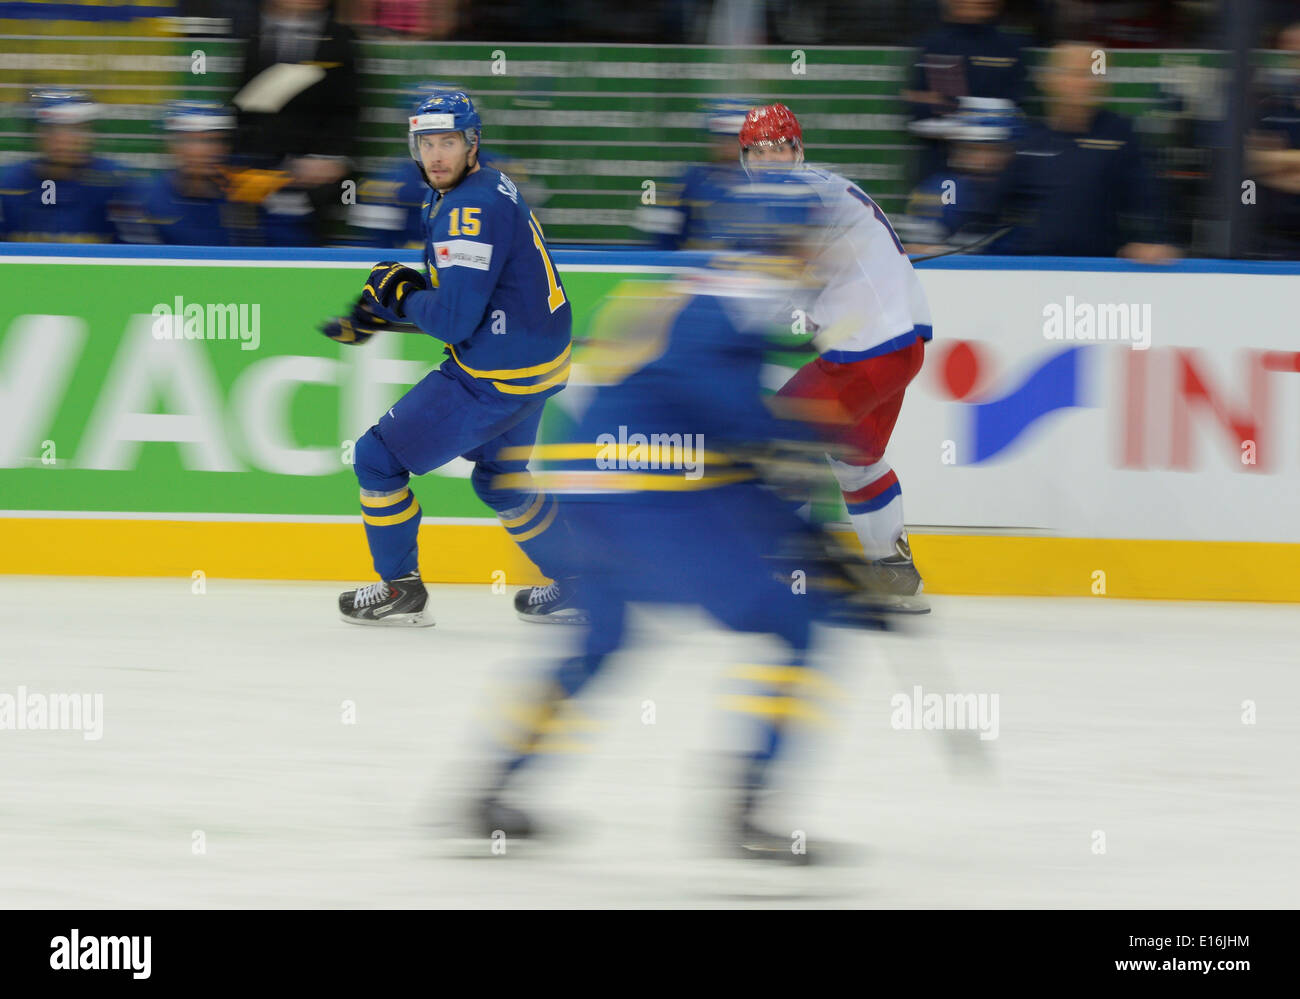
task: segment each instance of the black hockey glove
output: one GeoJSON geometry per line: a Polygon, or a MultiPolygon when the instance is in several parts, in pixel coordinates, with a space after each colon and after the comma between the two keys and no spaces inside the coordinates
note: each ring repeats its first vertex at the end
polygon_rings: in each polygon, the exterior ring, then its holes
{"type": "Polygon", "coordinates": [[[361,297],[362,303],[381,306],[399,317],[405,316],[401,304],[409,294],[427,288],[424,277],[417,271],[400,263],[388,261],[377,264],[372,268],[361,297]]]}
{"type": "Polygon", "coordinates": [[[324,335],[337,342],[355,345],[365,343],[375,332],[401,331],[401,325],[392,323],[374,313],[367,305],[359,301],[348,316],[334,318],[321,325],[319,329],[324,335]]]}

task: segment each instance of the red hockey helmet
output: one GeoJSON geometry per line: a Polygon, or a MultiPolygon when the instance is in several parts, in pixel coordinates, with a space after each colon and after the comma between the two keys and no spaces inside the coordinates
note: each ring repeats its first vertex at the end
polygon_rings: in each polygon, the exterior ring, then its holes
{"type": "Polygon", "coordinates": [[[802,130],[796,117],[785,105],[778,103],[751,109],[747,114],[739,133],[739,141],[742,151],[761,143],[779,144],[781,142],[788,142],[796,148],[802,148],[802,130]]]}

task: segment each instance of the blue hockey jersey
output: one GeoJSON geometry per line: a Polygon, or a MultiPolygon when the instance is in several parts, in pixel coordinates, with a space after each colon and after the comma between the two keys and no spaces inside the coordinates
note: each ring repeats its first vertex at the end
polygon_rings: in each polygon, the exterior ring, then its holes
{"type": "Polygon", "coordinates": [[[144,180],[127,195],[122,227],[124,239],[129,242],[198,246],[253,245],[262,241],[259,232],[260,211],[257,206],[232,203],[223,196],[197,197],[185,194],[179,189],[177,172],[169,171],[144,180]]]}
{"type": "MultiPolygon", "coordinates": [[[[357,193],[357,203],[348,215],[362,245],[385,248],[424,249],[427,238],[426,224],[433,195],[424,179],[421,169],[414,160],[408,158],[398,162],[376,177],[363,181],[357,193]]],[[[481,166],[510,171],[513,180],[520,177],[511,160],[481,148],[477,159],[481,166]]]]}
{"type": "Polygon", "coordinates": [[[559,273],[546,246],[542,230],[513,182],[498,170],[482,166],[445,195],[436,198],[430,206],[425,257],[430,290],[409,295],[404,304],[405,318],[448,345],[452,372],[481,392],[500,397],[546,397],[562,389],[568,377],[572,312],[559,273]]]}
{"type": "Polygon", "coordinates": [[[124,171],[109,159],[93,158],[88,165],[77,169],[68,177],[55,176],[37,160],[14,164],[0,172],[0,239],[12,241],[104,243],[115,242],[116,230],[112,213],[121,196],[124,171]]]}
{"type": "Polygon", "coordinates": [[[712,249],[702,222],[701,211],[724,196],[735,181],[736,164],[705,163],[693,165],[681,177],[677,192],[666,197],[659,205],[640,207],[637,213],[637,226],[651,234],[656,248],[664,250],[691,249],[712,249]]]}
{"type": "Polygon", "coordinates": [[[534,447],[532,456],[545,467],[533,473],[540,483],[553,491],[587,494],[599,502],[646,493],[691,492],[754,480],[756,475],[736,449],[763,445],[776,440],[813,440],[811,425],[779,418],[765,404],[761,370],[771,349],[777,302],[757,287],[739,289],[722,277],[705,277],[696,288],[661,303],[661,338],[654,356],[619,383],[599,388],[567,443],[534,447]]]}

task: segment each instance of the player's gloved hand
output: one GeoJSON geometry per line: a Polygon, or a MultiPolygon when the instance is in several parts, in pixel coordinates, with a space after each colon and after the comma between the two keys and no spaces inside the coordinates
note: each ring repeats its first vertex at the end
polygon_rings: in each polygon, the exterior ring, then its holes
{"type": "Polygon", "coordinates": [[[377,305],[400,317],[405,315],[401,304],[410,294],[427,288],[424,277],[418,271],[397,262],[387,261],[373,266],[362,294],[362,302],[377,305]]]}
{"type": "Polygon", "coordinates": [[[321,325],[319,329],[327,337],[341,343],[357,345],[366,342],[374,333],[384,331],[394,326],[385,319],[377,315],[359,301],[348,316],[334,318],[321,325]]]}

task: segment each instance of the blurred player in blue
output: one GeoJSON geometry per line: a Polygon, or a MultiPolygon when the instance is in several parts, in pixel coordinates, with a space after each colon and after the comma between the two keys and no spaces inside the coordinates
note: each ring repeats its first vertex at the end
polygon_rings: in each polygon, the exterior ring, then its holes
{"type": "Polygon", "coordinates": [[[97,106],[84,92],[55,89],[33,92],[31,101],[37,157],[12,165],[0,172],[0,238],[9,241],[108,243],[116,241],[115,212],[120,201],[125,173],[117,163],[93,155],[93,122],[98,112],[97,106]]]}
{"type": "Polygon", "coordinates": [[[533,472],[542,483],[562,492],[577,541],[579,602],[591,616],[579,653],[557,664],[534,704],[511,706],[500,759],[473,810],[473,837],[528,837],[537,833],[530,817],[505,799],[523,769],[565,738],[572,702],[624,644],[628,605],[637,601],[701,606],[729,629],[774,635],[784,646],[783,662],[739,667],[729,678],[738,684],[727,705],[754,724],[752,748],[738,762],[725,842],[742,856],[807,863],[811,854],[792,852],[790,837],[763,831],[757,813],[774,764],[787,744],[788,724],[818,716],[810,696],[824,681],[808,660],[813,624],[829,612],[829,600],[812,584],[805,590],[774,570],[773,560],[817,530],[798,517],[794,503],[773,489],[772,455],[789,446],[805,448],[816,468],[824,469],[810,426],[776,415],[763,398],[760,370],[792,289],[799,285],[820,202],[814,190],[794,174],[771,171],[753,185],[734,166],[724,195],[702,214],[710,239],[732,251],[693,275],[679,293],[664,300],[657,313],[658,341],[650,359],[619,383],[599,388],[568,443],[535,449],[546,468],[533,472]]]}
{"type": "Polygon", "coordinates": [[[259,206],[232,201],[228,193],[227,174],[235,117],[226,107],[214,102],[178,101],[167,106],[163,118],[168,150],[174,160],[175,168],[159,173],[140,184],[128,197],[123,226],[124,239],[128,242],[216,246],[253,245],[259,242],[259,206]]]}
{"type": "MultiPolygon", "coordinates": [[[[959,110],[944,121],[947,144],[947,168],[925,179],[910,194],[905,215],[898,220],[895,228],[911,253],[939,252],[982,240],[997,227],[999,183],[1014,154],[1014,145],[1025,133],[1024,117],[1011,102],[993,98],[959,98],[959,110]]],[[[998,252],[992,243],[985,252],[998,252]]]]}
{"type": "Polygon", "coordinates": [[[748,110],[748,104],[727,100],[718,100],[708,103],[704,116],[704,126],[710,137],[709,162],[693,165],[684,172],[676,188],[655,204],[639,206],[636,215],[636,226],[650,235],[659,250],[710,249],[714,238],[703,222],[702,209],[723,197],[732,180],[739,150],[738,136],[748,110]]]}
{"type": "Polygon", "coordinates": [[[525,473],[546,398],[565,387],[570,368],[571,306],[539,225],[508,175],[477,162],[482,123],[468,95],[458,91],[439,91],[429,96],[409,118],[409,148],[433,194],[428,212],[424,273],[391,261],[374,266],[363,290],[362,301],[387,321],[406,321],[446,344],[447,359],[396,403],[356,444],[353,463],[361,488],[362,519],[379,581],[341,594],[338,607],[344,620],[356,624],[424,626],[434,624],[419,571],[417,536],[422,511],[408,481],[461,456],[475,465],[470,481],[479,497],[495,511],[508,532],[543,573],[556,580],[532,606],[536,615],[565,613],[569,594],[560,572],[568,545],[566,523],[555,497],[532,487],[525,473]],[[512,472],[523,479],[506,488],[496,480],[512,472]],[[513,447],[523,455],[509,458],[503,452],[513,447]]]}

